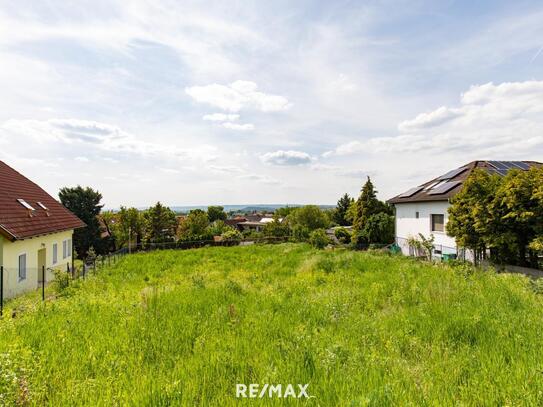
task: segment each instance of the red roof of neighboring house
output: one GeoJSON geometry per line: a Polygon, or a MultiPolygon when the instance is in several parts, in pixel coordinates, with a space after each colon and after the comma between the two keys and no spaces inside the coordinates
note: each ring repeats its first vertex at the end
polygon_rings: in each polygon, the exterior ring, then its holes
{"type": "Polygon", "coordinates": [[[87,226],[81,220],[36,184],[31,181],[0,160],[0,234],[11,240],[16,240],[87,226]],[[35,210],[28,209],[17,200],[23,200],[35,210]],[[40,202],[47,210],[37,203],[40,202]]]}
{"type": "Polygon", "coordinates": [[[465,165],[411,189],[388,200],[392,204],[397,204],[415,202],[438,201],[447,201],[461,190],[464,182],[475,169],[482,169],[492,174],[503,176],[511,169],[523,170],[527,170],[532,167],[541,167],[543,164],[535,161],[494,161],[483,160],[479,161],[473,161],[465,165]]]}

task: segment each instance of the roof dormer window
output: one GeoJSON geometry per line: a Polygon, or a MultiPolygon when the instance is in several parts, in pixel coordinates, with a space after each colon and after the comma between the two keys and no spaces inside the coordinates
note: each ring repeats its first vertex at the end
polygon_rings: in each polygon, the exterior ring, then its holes
{"type": "Polygon", "coordinates": [[[22,206],[31,211],[35,211],[35,209],[23,199],[17,199],[17,200],[22,206]]]}
{"type": "Polygon", "coordinates": [[[38,201],[37,203],[38,207],[39,205],[43,210],[48,211],[48,209],[43,203],[38,201]]]}

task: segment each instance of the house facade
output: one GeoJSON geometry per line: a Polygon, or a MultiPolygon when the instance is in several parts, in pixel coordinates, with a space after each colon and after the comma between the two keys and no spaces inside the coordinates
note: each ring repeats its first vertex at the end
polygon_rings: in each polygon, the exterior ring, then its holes
{"type": "Polygon", "coordinates": [[[418,238],[420,233],[427,238],[434,235],[434,257],[443,258],[443,257],[473,259],[473,254],[462,248],[458,248],[454,239],[446,233],[446,225],[448,221],[448,209],[450,205],[450,199],[460,191],[464,182],[475,169],[482,169],[492,174],[503,176],[511,169],[527,170],[533,166],[541,166],[541,163],[533,161],[474,161],[413,188],[387,201],[395,207],[396,217],[395,223],[396,233],[396,243],[405,255],[417,255],[414,248],[408,244],[408,240],[413,237],[418,238]]]}
{"type": "Polygon", "coordinates": [[[67,269],[68,266],[72,267],[73,255],[72,235],[74,230],[86,226],[83,222],[41,188],[0,160],[0,265],[3,269],[3,298],[10,298],[39,287],[45,277],[45,283],[50,282],[54,277],[54,269],[67,269]]]}

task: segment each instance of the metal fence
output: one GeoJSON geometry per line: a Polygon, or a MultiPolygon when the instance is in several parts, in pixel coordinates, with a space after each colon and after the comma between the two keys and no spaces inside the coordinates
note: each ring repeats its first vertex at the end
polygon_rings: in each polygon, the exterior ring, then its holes
{"type": "MultiPolygon", "coordinates": [[[[465,261],[471,261],[471,255],[469,251],[463,248],[455,247],[451,247],[439,244],[434,244],[432,251],[432,260],[450,260],[455,259],[465,261]]],[[[403,254],[415,257],[427,257],[427,252],[418,247],[415,247],[409,244],[409,239],[400,237],[396,237],[396,244],[401,250],[403,254]]]]}
{"type": "Polygon", "coordinates": [[[41,293],[41,300],[46,301],[45,286],[59,276],[63,277],[66,285],[70,285],[73,280],[84,279],[89,275],[98,273],[101,269],[115,264],[123,257],[128,254],[140,252],[147,252],[161,250],[183,250],[211,246],[232,246],[258,244],[269,244],[287,242],[289,237],[262,237],[253,239],[229,240],[200,240],[161,242],[149,242],[134,244],[111,253],[87,258],[81,263],[73,265],[67,263],[65,268],[61,266],[49,268],[43,267],[39,269],[35,268],[25,268],[25,279],[19,279],[19,269],[0,266],[0,316],[3,315],[5,288],[5,280],[14,279],[25,284],[24,291],[39,289],[41,293]]]}

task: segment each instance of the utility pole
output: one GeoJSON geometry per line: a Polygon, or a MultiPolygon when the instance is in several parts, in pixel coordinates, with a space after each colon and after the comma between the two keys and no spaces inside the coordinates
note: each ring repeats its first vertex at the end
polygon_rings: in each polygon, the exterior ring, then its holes
{"type": "Polygon", "coordinates": [[[131,226],[129,226],[129,230],[128,243],[128,251],[130,255],[131,253],[131,226]]]}

